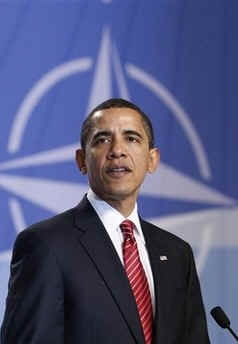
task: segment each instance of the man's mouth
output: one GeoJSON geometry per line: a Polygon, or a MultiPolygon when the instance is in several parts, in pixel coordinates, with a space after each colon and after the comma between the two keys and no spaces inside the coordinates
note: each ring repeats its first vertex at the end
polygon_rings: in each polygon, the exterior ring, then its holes
{"type": "Polygon", "coordinates": [[[128,167],[123,166],[121,167],[110,167],[106,169],[107,174],[108,174],[112,176],[119,177],[131,172],[133,171],[128,167]]]}

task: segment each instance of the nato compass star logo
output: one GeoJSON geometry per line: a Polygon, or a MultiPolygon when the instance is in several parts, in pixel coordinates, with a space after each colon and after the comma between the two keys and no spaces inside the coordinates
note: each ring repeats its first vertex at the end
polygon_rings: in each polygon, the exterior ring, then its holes
{"type": "MultiPolygon", "coordinates": [[[[85,114],[96,105],[102,101],[114,96],[112,82],[116,83],[120,97],[131,100],[130,92],[127,81],[131,79],[165,105],[169,110],[175,121],[177,121],[191,146],[199,171],[202,181],[198,181],[176,170],[162,161],[157,173],[147,178],[141,190],[142,197],[165,198],[180,201],[194,202],[213,205],[212,210],[208,208],[182,214],[174,214],[164,217],[153,217],[149,220],[188,240],[192,245],[199,248],[199,252],[196,258],[199,272],[202,271],[209,250],[214,246],[237,245],[238,237],[234,232],[221,242],[216,238],[223,238],[223,235],[217,235],[219,220],[223,217],[227,221],[226,232],[232,231],[232,222],[238,221],[236,201],[206,185],[212,176],[207,156],[202,143],[188,115],[167,88],[151,75],[137,66],[130,63],[122,64],[115,42],[111,39],[109,27],[105,27],[103,31],[99,51],[95,61],[90,56],[76,59],[58,66],[43,76],[32,88],[23,100],[15,116],[9,136],[7,148],[10,156],[21,152],[24,135],[29,128],[28,121],[34,119],[34,110],[45,95],[57,84],[63,80],[77,74],[81,75],[93,72],[93,79],[87,107],[85,114]]],[[[23,199],[52,213],[57,213],[76,205],[87,190],[86,182],[77,182],[25,176],[17,172],[23,169],[42,167],[60,163],[64,164],[74,161],[74,153],[79,145],[78,141],[69,145],[50,149],[26,156],[24,154],[19,158],[12,158],[0,164],[0,186],[8,196],[5,200],[7,204],[14,228],[14,236],[28,225],[22,204],[23,199]]],[[[9,262],[11,251],[11,244],[0,253],[0,261],[9,262]]]]}

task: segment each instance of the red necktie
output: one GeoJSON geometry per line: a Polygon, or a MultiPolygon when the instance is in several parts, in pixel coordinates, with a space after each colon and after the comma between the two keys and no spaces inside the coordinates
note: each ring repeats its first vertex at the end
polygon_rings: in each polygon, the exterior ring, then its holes
{"type": "Polygon", "coordinates": [[[151,297],[147,280],[139,255],[136,241],[134,237],[133,230],[134,224],[129,220],[124,220],[120,225],[124,237],[123,248],[123,256],[125,268],[128,277],[134,296],[137,306],[145,339],[145,344],[151,344],[152,338],[152,331],[153,315],[152,310],[151,297]]]}

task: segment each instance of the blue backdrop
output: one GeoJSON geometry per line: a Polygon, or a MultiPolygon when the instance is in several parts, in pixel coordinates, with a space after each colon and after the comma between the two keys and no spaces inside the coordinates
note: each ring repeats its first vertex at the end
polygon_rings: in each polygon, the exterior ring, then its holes
{"type": "Polygon", "coordinates": [[[87,180],[79,174],[74,162],[74,151],[79,145],[80,127],[85,116],[94,105],[112,96],[130,99],[141,107],[151,118],[155,129],[156,143],[161,149],[162,162],[157,173],[145,181],[138,204],[144,217],[189,241],[194,250],[202,287],[212,343],[228,344],[234,341],[228,334],[217,327],[209,314],[210,309],[218,304],[222,305],[233,320],[232,327],[238,331],[238,277],[237,273],[238,241],[237,227],[238,217],[238,184],[236,180],[238,173],[238,136],[237,95],[238,59],[237,36],[238,24],[237,19],[238,5],[237,1],[202,0],[198,1],[170,0],[141,1],[135,0],[84,0],[1,0],[0,5],[0,112],[1,116],[0,135],[0,209],[1,213],[0,246],[0,323],[3,315],[12,245],[18,232],[28,225],[77,204],[87,189],[87,180]]]}

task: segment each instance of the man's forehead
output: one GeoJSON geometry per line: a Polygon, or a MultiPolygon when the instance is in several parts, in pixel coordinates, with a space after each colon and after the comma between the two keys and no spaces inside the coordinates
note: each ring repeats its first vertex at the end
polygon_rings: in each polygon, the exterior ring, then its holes
{"type": "Polygon", "coordinates": [[[94,113],[92,117],[92,127],[95,129],[100,128],[121,126],[126,125],[124,126],[130,125],[130,126],[139,128],[143,129],[143,122],[141,116],[138,112],[133,109],[129,108],[108,108],[110,109],[106,109],[100,110],[94,113]]]}

